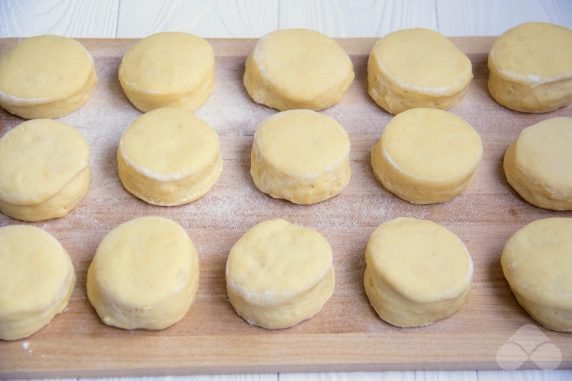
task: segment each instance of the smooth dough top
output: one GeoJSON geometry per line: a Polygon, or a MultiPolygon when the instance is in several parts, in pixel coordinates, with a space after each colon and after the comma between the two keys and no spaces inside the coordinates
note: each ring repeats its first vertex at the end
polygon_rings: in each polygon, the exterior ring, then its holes
{"type": "Polygon", "coordinates": [[[569,309],[572,303],[572,218],[548,218],[534,221],[516,232],[506,243],[501,259],[503,271],[513,289],[538,303],[559,306],[569,309]]]}
{"type": "Polygon", "coordinates": [[[60,300],[65,297],[69,285],[66,281],[72,274],[73,269],[68,254],[55,238],[41,229],[28,225],[12,225],[0,228],[0,317],[16,316],[32,312],[40,314],[49,309],[55,301],[60,300]]]}
{"type": "Polygon", "coordinates": [[[409,109],[399,114],[392,119],[385,129],[382,135],[382,147],[385,158],[397,168],[411,176],[429,181],[446,181],[464,177],[475,169],[481,159],[483,149],[479,135],[468,123],[451,113],[442,110],[426,108],[409,109]]]}
{"type": "Polygon", "coordinates": [[[17,205],[32,205],[42,202],[55,195],[74,178],[77,174],[88,166],[89,158],[89,148],[82,136],[72,127],[63,123],[46,119],[37,119],[22,123],[5,134],[0,140],[0,199],[5,202],[17,205]]]}
{"type": "Polygon", "coordinates": [[[454,234],[442,226],[427,220],[419,220],[412,218],[398,218],[381,225],[374,231],[368,242],[366,259],[369,266],[373,266],[375,273],[380,275],[396,289],[409,299],[421,302],[432,302],[456,297],[464,291],[472,279],[473,269],[472,260],[463,242],[454,234]]]}
{"type": "Polygon", "coordinates": [[[147,176],[161,180],[176,180],[201,172],[216,160],[219,154],[219,143],[217,133],[204,122],[190,113],[176,107],[165,107],[148,112],[137,119],[125,130],[120,140],[120,151],[125,161],[147,176]]]}
{"type": "Polygon", "coordinates": [[[122,82],[133,88],[142,92],[154,94],[183,94],[199,86],[214,68],[214,54],[211,46],[206,40],[188,33],[176,32],[163,32],[146,37],[135,44],[124,56],[119,69],[119,76],[122,82]]]}
{"type": "Polygon", "coordinates": [[[105,236],[98,248],[92,264],[96,282],[103,286],[103,292],[113,294],[113,299],[122,304],[143,308],[166,299],[186,286],[190,277],[195,273],[198,263],[196,250],[191,240],[183,228],[174,221],[160,217],[144,217],[131,220],[118,226],[105,236]]]}
{"type": "Polygon", "coordinates": [[[8,102],[16,103],[57,101],[68,97],[76,93],[85,85],[93,71],[93,59],[84,47],[74,39],[50,35],[23,39],[0,56],[0,98],[6,98],[8,102]]]}
{"type": "Polygon", "coordinates": [[[287,29],[272,32],[260,39],[256,45],[252,54],[253,59],[265,79],[271,83],[279,92],[292,99],[309,100],[335,88],[340,82],[344,82],[353,72],[353,65],[346,52],[332,39],[316,31],[305,29],[287,29]]]}
{"type": "Polygon", "coordinates": [[[281,219],[276,219],[262,222],[247,231],[231,249],[226,266],[226,275],[227,281],[234,291],[238,293],[249,302],[256,305],[274,305],[286,302],[316,286],[332,268],[332,252],[329,244],[321,234],[314,230],[297,225],[281,219]]]}
{"type": "Polygon", "coordinates": [[[560,117],[542,121],[522,130],[515,146],[515,163],[535,182],[541,182],[546,187],[556,192],[567,194],[572,194],[572,159],[572,118],[560,117]]]}
{"type": "Polygon", "coordinates": [[[527,84],[539,85],[572,77],[572,30],[561,26],[545,23],[534,22],[522,24],[509,30],[496,39],[489,55],[489,66],[493,66],[499,74],[508,79],[527,84]]]}
{"type": "Polygon", "coordinates": [[[409,90],[438,95],[444,95],[461,91],[473,77],[471,61],[451,41],[439,33],[426,29],[415,28],[417,29],[407,29],[391,33],[377,41],[373,48],[371,53],[379,69],[400,86],[409,90]]]}
{"type": "Polygon", "coordinates": [[[350,146],[348,134],[335,120],[330,117],[310,110],[290,110],[275,114],[264,121],[259,125],[255,133],[255,142],[261,154],[270,165],[279,170],[293,176],[304,177],[314,177],[326,171],[333,170],[349,154],[350,146]]]}

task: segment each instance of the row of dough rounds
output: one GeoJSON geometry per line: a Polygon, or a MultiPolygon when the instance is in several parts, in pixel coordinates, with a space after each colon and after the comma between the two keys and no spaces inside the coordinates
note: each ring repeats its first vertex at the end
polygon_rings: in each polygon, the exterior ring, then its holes
{"type": "MultiPolygon", "coordinates": [[[[316,31],[300,29],[274,31],[260,39],[246,61],[244,79],[246,90],[254,101],[279,110],[300,109],[320,110],[330,107],[340,100],[354,79],[352,62],[347,54],[335,41],[316,31]]],[[[408,29],[391,33],[377,41],[370,53],[368,64],[368,91],[373,100],[387,112],[394,114],[413,108],[426,107],[448,109],[461,99],[473,78],[471,62],[453,43],[439,33],[424,29],[408,29]]],[[[56,36],[39,36],[22,40],[6,51],[0,58],[0,106],[11,113],[29,119],[61,117],[79,108],[86,103],[97,81],[92,57],[80,43],[72,39],[56,36]]],[[[572,29],[545,23],[526,23],[510,29],[496,40],[489,54],[489,88],[491,96],[499,103],[514,110],[525,112],[548,112],[572,103],[572,29]]],[[[188,33],[166,32],[149,36],[136,43],[125,55],[119,67],[118,77],[125,94],[134,106],[144,112],[167,106],[176,106],[192,112],[205,102],[215,85],[215,62],[213,50],[207,41],[188,33]]]]}
{"type": "MultiPolygon", "coordinates": [[[[145,113],[126,128],[119,141],[117,152],[118,174],[125,189],[138,198],[153,205],[172,206],[192,202],[207,193],[214,185],[221,174],[223,165],[217,133],[200,119],[180,108],[166,107],[145,113]]],[[[416,204],[444,202],[459,194],[469,185],[482,156],[482,145],[479,136],[469,124],[447,111],[418,107],[401,113],[391,120],[371,150],[371,163],[374,175],[386,189],[403,199],[416,204]]],[[[10,217],[25,221],[38,221],[65,216],[76,206],[88,192],[90,181],[89,152],[88,145],[76,129],[63,123],[46,119],[26,121],[6,133],[0,140],[0,211],[10,217]]],[[[310,110],[290,110],[275,114],[261,123],[256,130],[251,151],[251,177],[257,188],[273,197],[286,199],[299,204],[312,204],[336,196],[348,185],[351,175],[349,154],[350,142],[347,133],[334,119],[310,110]]],[[[507,181],[525,200],[539,207],[556,210],[572,210],[572,169],[566,164],[572,161],[572,118],[559,117],[546,120],[524,129],[518,138],[506,151],[504,165],[507,181]]]]}
{"type": "MultiPolygon", "coordinates": [[[[171,326],[183,318],[195,300],[199,282],[199,263],[197,251],[184,229],[174,221],[160,217],[142,217],[125,222],[108,233],[101,242],[89,267],[86,286],[88,298],[103,323],[119,328],[157,330],[171,326]]],[[[431,221],[411,218],[398,218],[380,225],[370,236],[365,253],[364,288],[370,303],[381,319],[398,327],[424,326],[451,316],[462,307],[469,295],[473,276],[473,262],[463,242],[451,231],[431,221]]],[[[270,329],[288,328],[316,315],[333,294],[335,279],[332,250],[326,239],[317,231],[279,219],[259,223],[246,232],[231,249],[226,262],[226,282],[229,299],[237,314],[250,324],[270,329]]],[[[43,230],[33,226],[13,225],[0,228],[0,340],[15,340],[30,336],[49,323],[54,316],[65,309],[75,284],[74,269],[67,252],[55,238],[43,230]]],[[[501,257],[502,269],[518,302],[542,325],[553,330],[572,332],[571,284],[569,280],[572,220],[568,218],[549,218],[532,222],[518,231],[507,241],[501,257]]]]}

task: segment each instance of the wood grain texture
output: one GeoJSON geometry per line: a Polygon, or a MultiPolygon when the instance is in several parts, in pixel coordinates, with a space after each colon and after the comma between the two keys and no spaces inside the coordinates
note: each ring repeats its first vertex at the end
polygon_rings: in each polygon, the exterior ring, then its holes
{"type": "Polygon", "coordinates": [[[117,22],[119,0],[103,0],[99,1],[85,0],[29,0],[25,1],[19,0],[1,0],[0,5],[0,37],[23,37],[41,34],[53,34],[77,37],[115,37],[117,22]]]}
{"type": "Polygon", "coordinates": [[[116,37],[122,38],[143,37],[155,33],[165,31],[184,31],[211,38],[222,37],[259,37],[277,28],[277,0],[240,0],[230,3],[224,0],[202,1],[189,1],[177,0],[168,2],[148,0],[121,0],[119,11],[119,23],[116,37]]]}
{"type": "Polygon", "coordinates": [[[554,23],[572,28],[572,1],[552,0],[537,1],[533,0],[507,0],[503,1],[491,0],[474,1],[468,0],[436,0],[436,5],[439,28],[440,32],[448,36],[471,35],[499,35],[508,29],[525,22],[538,21],[554,23]]]}
{"type": "MultiPolygon", "coordinates": [[[[517,197],[504,180],[500,166],[504,150],[522,128],[551,116],[572,116],[571,107],[546,115],[512,113],[493,102],[486,91],[486,54],[492,39],[464,38],[453,40],[469,54],[474,66],[475,78],[465,98],[452,111],[472,124],[482,136],[485,154],[474,183],[466,192],[446,204],[426,206],[411,205],[390,195],[373,178],[369,163],[369,150],[391,117],[372,103],[365,91],[365,61],[374,39],[340,40],[341,45],[350,53],[356,69],[356,79],[340,103],[324,112],[339,121],[351,135],[353,180],[340,196],[313,206],[300,206],[269,198],[255,189],[248,174],[250,144],[257,124],[275,111],[253,103],[246,94],[241,83],[245,56],[253,47],[255,40],[211,40],[217,56],[217,81],[213,95],[197,113],[219,132],[225,168],[219,182],[209,194],[192,204],[180,207],[164,208],[144,204],[123,191],[116,174],[115,150],[118,139],[124,128],[140,114],[124,98],[115,75],[122,56],[134,40],[83,40],[93,54],[100,81],[88,105],[61,120],[77,127],[91,146],[92,186],[85,200],[65,218],[35,224],[55,235],[71,255],[79,279],[67,311],[27,341],[27,350],[20,342],[0,342],[2,376],[123,374],[128,375],[252,371],[357,370],[497,368],[496,351],[522,324],[535,324],[514,300],[500,271],[499,256],[505,241],[516,230],[532,220],[553,215],[572,216],[534,208],[517,197]],[[160,215],[174,219],[188,231],[200,254],[201,278],[197,300],[184,320],[167,330],[157,332],[117,330],[101,324],[85,297],[85,271],[102,237],[119,223],[144,215],[160,215]],[[465,242],[475,261],[474,285],[468,302],[456,316],[425,328],[404,330],[382,323],[371,309],[362,289],[363,253],[369,235],[378,224],[400,215],[431,219],[450,228],[465,242]],[[334,295],[317,317],[290,329],[272,332],[249,326],[234,313],[225,296],[224,266],[228,251],[247,228],[263,220],[279,216],[318,230],[329,240],[334,251],[337,283],[334,295]]],[[[572,368],[572,342],[568,335],[542,330],[563,353],[562,367],[572,368]]],[[[1,112],[0,134],[20,123],[20,119],[1,112]]],[[[0,225],[19,223],[2,215],[0,225]]],[[[0,52],[11,42],[0,40],[0,52]]]]}
{"type": "Polygon", "coordinates": [[[437,29],[437,22],[435,0],[417,0],[404,2],[399,0],[385,0],[381,1],[359,0],[348,1],[344,0],[281,0],[279,4],[279,16],[278,25],[280,29],[293,28],[308,28],[317,30],[333,37],[366,37],[381,36],[393,31],[404,28],[421,27],[433,29],[437,29]]]}

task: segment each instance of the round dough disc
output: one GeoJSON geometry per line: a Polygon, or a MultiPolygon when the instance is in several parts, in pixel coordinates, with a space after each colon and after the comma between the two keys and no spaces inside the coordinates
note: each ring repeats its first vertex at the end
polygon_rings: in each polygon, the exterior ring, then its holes
{"type": "Polygon", "coordinates": [[[11,113],[27,119],[52,118],[59,118],[83,106],[87,101],[97,81],[93,60],[88,51],[76,40],[59,36],[46,35],[23,39],[10,48],[0,56],[0,106],[11,113]]]}
{"type": "Polygon", "coordinates": [[[17,340],[32,335],[50,322],[54,316],[62,312],[66,306],[73,290],[75,283],[75,272],[67,252],[53,236],[41,229],[32,226],[18,225],[13,225],[0,228],[0,340],[17,340]]]}
{"type": "Polygon", "coordinates": [[[120,225],[107,234],[100,244],[93,260],[89,267],[87,278],[87,292],[89,300],[105,324],[125,329],[141,329],[156,330],[165,328],[174,324],[184,317],[194,300],[198,288],[199,272],[198,256],[195,247],[183,228],[174,221],[160,217],[144,217],[131,220],[120,225]]]}
{"type": "Polygon", "coordinates": [[[534,113],[549,112],[572,103],[572,30],[561,26],[545,23],[534,22],[521,24],[507,31],[495,40],[488,57],[488,67],[490,72],[488,85],[491,96],[499,103],[504,106],[517,111],[534,113]]]}
{"type": "Polygon", "coordinates": [[[230,251],[226,266],[227,289],[230,301],[237,313],[249,323],[270,329],[288,328],[310,318],[319,312],[333,293],[334,283],[334,275],[330,245],[317,231],[290,223],[282,219],[276,219],[259,223],[243,235],[230,251]]]}
{"type": "Polygon", "coordinates": [[[375,230],[369,239],[365,255],[366,265],[364,280],[365,290],[371,304],[381,318],[390,324],[401,327],[424,326],[453,315],[464,303],[468,295],[473,275],[473,262],[463,242],[454,234],[442,226],[430,221],[411,218],[397,218],[381,225],[375,230]]]}
{"type": "Polygon", "coordinates": [[[431,107],[443,109],[448,109],[457,103],[467,90],[473,76],[471,63],[467,56],[463,53],[450,41],[439,33],[430,30],[417,28],[397,31],[389,34],[376,42],[370,54],[368,62],[368,91],[373,100],[382,108],[392,114],[397,114],[408,109],[420,107],[431,107]]]}
{"type": "Polygon", "coordinates": [[[316,31],[304,29],[291,29],[271,32],[259,40],[251,54],[247,58],[245,67],[244,84],[249,95],[256,102],[280,110],[298,109],[299,108],[317,110],[328,108],[340,100],[354,79],[354,75],[352,63],[346,52],[332,39],[316,31]]]}
{"type": "Polygon", "coordinates": [[[203,104],[212,92],[214,86],[215,72],[214,54],[210,45],[206,40],[188,33],[176,32],[164,32],[149,36],[139,41],[126,53],[120,65],[118,74],[121,85],[126,95],[133,105],[141,111],[146,112],[160,107],[171,106],[181,107],[188,111],[193,111],[203,104]]]}
{"type": "Polygon", "coordinates": [[[470,183],[482,156],[483,149],[479,135],[467,122],[448,112],[436,109],[421,108],[406,111],[394,117],[386,127],[379,140],[371,149],[371,162],[375,176],[385,188],[403,199],[416,204],[424,204],[444,202],[461,193],[470,183]]]}
{"type": "Polygon", "coordinates": [[[223,164],[221,158],[217,133],[204,122],[190,113],[178,108],[169,107],[154,110],[145,114],[134,121],[124,132],[119,142],[118,155],[118,168],[119,176],[125,188],[135,196],[150,204],[165,206],[179,205],[191,202],[206,194],[215,184],[221,173],[223,164]]]}
{"type": "Polygon", "coordinates": [[[504,166],[505,174],[510,185],[528,202],[539,207],[556,210],[572,210],[572,167],[568,164],[572,162],[572,118],[560,117],[543,121],[526,128],[521,132],[518,138],[507,150],[504,160],[504,166]]]}
{"type": "Polygon", "coordinates": [[[273,115],[262,122],[256,130],[251,155],[251,176],[258,189],[276,198],[286,199],[297,204],[313,204],[333,197],[349,184],[351,173],[349,159],[350,143],[348,135],[342,127],[332,118],[309,110],[290,110],[273,115]]]}
{"type": "Polygon", "coordinates": [[[501,258],[503,272],[518,302],[532,317],[546,328],[558,331],[572,332],[572,218],[548,218],[534,221],[516,232],[506,243],[501,258]]]}
{"type": "Polygon", "coordinates": [[[0,140],[0,209],[4,214],[16,219],[27,221],[37,221],[65,216],[80,202],[88,190],[90,173],[88,145],[83,138],[73,127],[57,121],[40,119],[25,122],[10,130],[0,140]]]}

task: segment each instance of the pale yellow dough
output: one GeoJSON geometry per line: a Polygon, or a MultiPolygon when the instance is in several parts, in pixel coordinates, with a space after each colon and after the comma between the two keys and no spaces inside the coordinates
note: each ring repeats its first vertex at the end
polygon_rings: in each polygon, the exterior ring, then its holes
{"type": "Polygon", "coordinates": [[[258,41],[253,51],[247,58],[245,66],[244,84],[249,95],[256,102],[279,110],[300,109],[320,110],[330,107],[340,100],[354,79],[353,65],[348,55],[335,41],[316,31],[304,29],[290,29],[271,32],[258,41]]]}
{"type": "Polygon", "coordinates": [[[411,218],[397,218],[381,225],[371,235],[365,252],[366,266],[364,281],[365,290],[371,304],[381,319],[395,326],[404,327],[424,326],[452,315],[460,309],[466,300],[469,292],[473,273],[473,262],[463,242],[454,234],[442,226],[430,221],[411,218]]]}
{"type": "Polygon", "coordinates": [[[73,290],[76,280],[73,266],[67,252],[53,236],[41,229],[32,226],[18,225],[14,225],[0,228],[0,340],[16,340],[27,337],[38,331],[50,322],[54,316],[62,312],[66,306],[73,290]]]}
{"type": "Polygon", "coordinates": [[[191,240],[183,228],[174,221],[160,217],[144,217],[131,220],[118,226],[106,235],[99,246],[87,273],[87,293],[89,300],[103,322],[108,325],[125,329],[136,329],[159,330],[173,325],[184,317],[195,299],[199,278],[199,264],[197,252],[191,240]]]}
{"type": "Polygon", "coordinates": [[[377,41],[370,53],[368,64],[368,91],[373,100],[382,108],[393,115],[412,108],[425,107],[448,109],[457,103],[465,93],[473,77],[471,63],[467,56],[445,37],[438,33],[430,30],[418,29],[406,29],[391,33],[377,41]]]}
{"type": "Polygon", "coordinates": [[[335,279],[330,245],[322,235],[316,231],[289,222],[282,219],[263,221],[247,231],[231,249],[226,266],[226,274],[227,290],[230,301],[237,313],[249,323],[269,329],[288,328],[314,316],[321,310],[333,292],[335,279]]]}
{"type": "Polygon", "coordinates": [[[176,106],[192,112],[205,102],[213,90],[215,78],[215,66],[213,50],[207,41],[191,34],[179,32],[164,32],[149,36],[139,41],[125,54],[120,65],[118,74],[120,83],[127,97],[136,108],[143,112],[166,106],[176,106]]]}
{"type": "Polygon", "coordinates": [[[572,118],[560,117],[543,121],[528,127],[522,130],[517,140],[510,145],[505,154],[504,161],[504,170],[508,182],[526,201],[538,207],[555,210],[572,210],[572,162],[572,118]]]}
{"type": "Polygon", "coordinates": [[[545,23],[534,22],[522,24],[510,29],[497,38],[493,45],[488,58],[489,77],[488,86],[491,96],[500,104],[513,110],[531,113],[538,113],[549,112],[568,105],[572,102],[572,30],[561,26],[545,23]]]}
{"type": "Polygon", "coordinates": [[[548,329],[572,333],[572,218],[548,218],[534,221],[517,231],[506,243],[501,258],[502,269],[513,293],[520,304],[535,320],[548,329]]]}
{"type": "Polygon", "coordinates": [[[38,221],[65,216],[85,197],[89,187],[90,177],[88,145],[80,134],[72,127],[60,122],[44,119],[38,119],[22,123],[5,134],[0,140],[0,212],[13,218],[25,221],[38,221]]]}
{"type": "Polygon", "coordinates": [[[406,111],[394,117],[386,127],[377,143],[371,149],[371,163],[375,177],[386,189],[403,199],[416,204],[426,204],[444,202],[454,197],[467,188],[481,159],[483,150],[479,135],[468,123],[451,113],[439,109],[420,108],[406,111]]]}
{"type": "Polygon", "coordinates": [[[26,119],[58,118],[78,109],[86,103],[97,81],[93,60],[88,51],[76,40],[59,36],[47,35],[23,39],[7,50],[0,58],[0,106],[9,112],[26,119]]]}
{"type": "Polygon", "coordinates": [[[149,112],[138,118],[124,131],[119,143],[117,155],[119,176],[124,187],[135,196],[147,203],[164,206],[173,206],[192,202],[207,193],[214,185],[221,174],[223,163],[221,158],[217,133],[204,122],[193,115],[179,108],[167,107],[149,112]]]}
{"type": "Polygon", "coordinates": [[[256,130],[251,154],[251,176],[257,188],[275,198],[285,199],[298,204],[313,204],[334,197],[344,189],[350,181],[351,173],[349,158],[350,144],[348,134],[334,119],[310,110],[289,110],[273,115],[262,122],[256,130]]]}

